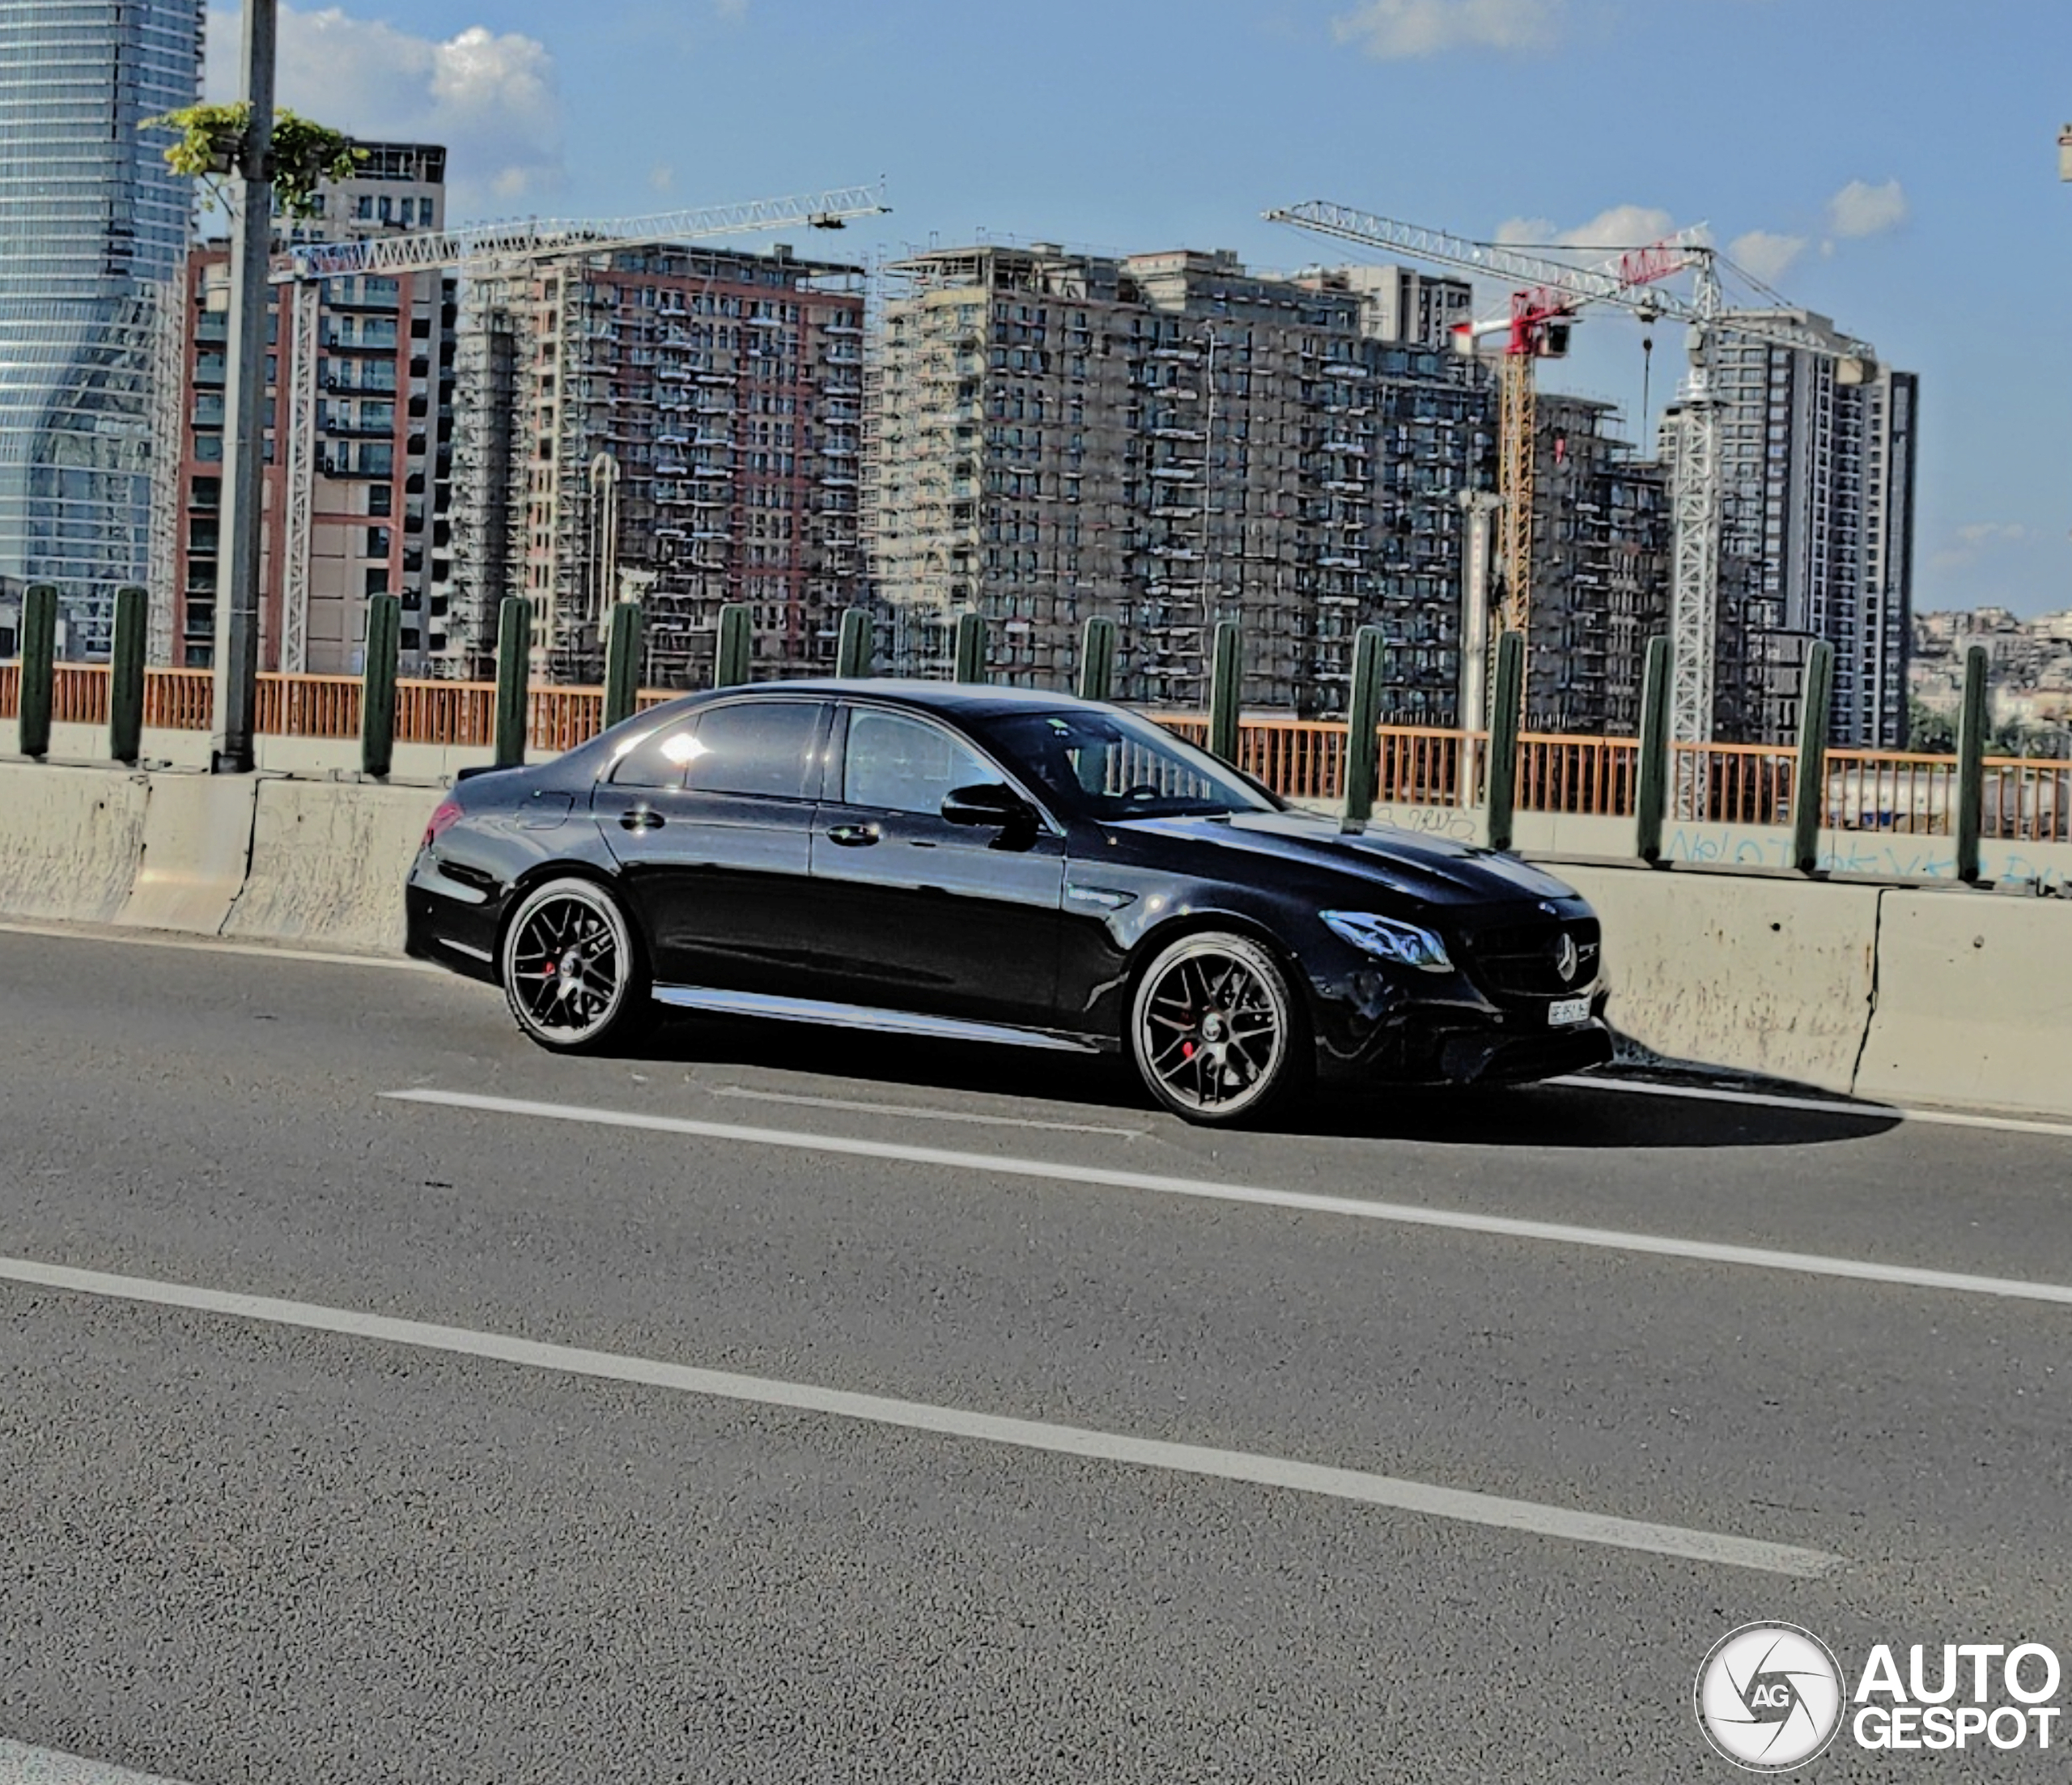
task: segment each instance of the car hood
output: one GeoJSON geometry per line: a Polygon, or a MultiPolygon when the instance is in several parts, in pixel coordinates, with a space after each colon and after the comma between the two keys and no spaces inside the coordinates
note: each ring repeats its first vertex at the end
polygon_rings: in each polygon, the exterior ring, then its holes
{"type": "Polygon", "coordinates": [[[1518,858],[1425,833],[1377,823],[1349,827],[1324,816],[1299,812],[1261,812],[1136,821],[1119,828],[1161,835],[1220,850],[1255,854],[1359,878],[1405,896],[1434,905],[1477,904],[1518,899],[1578,897],[1572,887],[1518,858]]]}

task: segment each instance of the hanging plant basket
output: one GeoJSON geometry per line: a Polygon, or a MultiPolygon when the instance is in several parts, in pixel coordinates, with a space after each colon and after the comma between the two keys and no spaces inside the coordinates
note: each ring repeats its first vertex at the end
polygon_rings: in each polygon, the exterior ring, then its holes
{"type": "MultiPolygon", "coordinates": [[[[265,164],[276,211],[295,219],[317,215],[317,188],[323,181],[346,178],[367,156],[347,136],[284,108],[276,111],[265,164]]],[[[249,106],[242,102],[193,105],[145,120],[142,127],[167,129],[178,134],[163,156],[175,171],[202,181],[219,201],[224,197],[220,183],[237,169],[249,125],[249,106]]]]}

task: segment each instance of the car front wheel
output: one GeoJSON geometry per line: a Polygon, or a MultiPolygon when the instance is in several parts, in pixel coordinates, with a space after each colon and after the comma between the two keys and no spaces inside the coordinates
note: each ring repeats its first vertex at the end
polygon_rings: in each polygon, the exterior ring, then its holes
{"type": "Polygon", "coordinates": [[[1266,949],[1245,936],[1207,931],[1182,937],[1159,953],[1140,978],[1132,1006],[1130,1041],[1132,1056],[1146,1087],[1160,1103],[1193,1123],[1215,1124],[1258,1118],[1289,1097],[1302,1077],[1301,1023],[1295,1001],[1284,971],[1266,949]]]}
{"type": "Polygon", "coordinates": [[[597,1052],[630,1039],[646,1022],[652,1011],[645,967],[626,916],[609,891],[587,880],[568,878],[548,882],[525,895],[506,928],[499,967],[511,1011],[525,1035],[543,1048],[569,1053],[597,1052]]]}

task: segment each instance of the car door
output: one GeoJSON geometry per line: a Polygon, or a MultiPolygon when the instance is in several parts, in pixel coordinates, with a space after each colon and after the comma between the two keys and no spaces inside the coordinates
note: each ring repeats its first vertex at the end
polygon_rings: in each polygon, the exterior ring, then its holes
{"type": "Polygon", "coordinates": [[[647,940],[657,983],[782,996],[811,995],[809,845],[830,706],[813,699],[747,697],[697,708],[647,735],[620,758],[595,788],[592,805],[647,940]]]}
{"type": "Polygon", "coordinates": [[[1064,841],[1048,822],[1001,827],[949,824],[940,815],[943,797],[953,788],[1006,783],[1009,778],[968,740],[929,716],[860,703],[844,703],[838,715],[825,795],[815,814],[811,852],[816,920],[828,963],[826,996],[843,1002],[1020,1026],[1047,1026],[1053,1020],[1064,841]]]}

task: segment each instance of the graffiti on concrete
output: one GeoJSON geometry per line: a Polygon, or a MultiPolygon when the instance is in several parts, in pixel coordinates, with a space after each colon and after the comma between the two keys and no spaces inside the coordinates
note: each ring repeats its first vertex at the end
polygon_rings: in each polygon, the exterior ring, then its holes
{"type": "MultiPolygon", "coordinates": [[[[1948,838],[1879,838],[1871,834],[1822,833],[1819,868],[1828,873],[1911,878],[1955,878],[1957,871],[1954,847],[1948,838]]],[[[1792,866],[1790,833],[1783,830],[1687,825],[1674,828],[1664,839],[1664,854],[1671,859],[1705,865],[1782,869],[1792,866]]],[[[2072,851],[2052,849],[2049,856],[1987,842],[1981,848],[1981,873],[1988,879],[2032,881],[2058,890],[2072,884],[2072,851]]]]}

